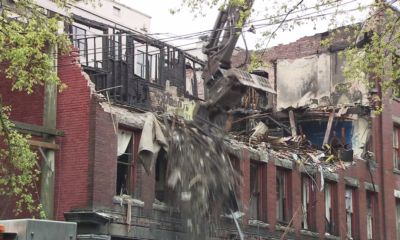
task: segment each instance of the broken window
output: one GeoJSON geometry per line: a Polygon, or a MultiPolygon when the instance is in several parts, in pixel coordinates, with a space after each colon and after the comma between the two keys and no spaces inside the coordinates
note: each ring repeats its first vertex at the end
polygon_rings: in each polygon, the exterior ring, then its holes
{"type": "Polygon", "coordinates": [[[276,207],[277,209],[277,220],[283,222],[284,222],[288,219],[286,219],[287,215],[286,208],[286,173],[283,171],[279,171],[279,169],[276,173],[276,178],[277,176],[276,183],[277,203],[276,207]]]}
{"type": "Polygon", "coordinates": [[[167,199],[166,175],[167,169],[167,161],[166,154],[164,150],[161,150],[158,155],[158,156],[155,169],[155,198],[159,201],[164,203],[167,199]]]}
{"type": "Polygon", "coordinates": [[[400,127],[398,126],[394,126],[393,133],[393,152],[394,166],[396,169],[400,169],[400,158],[399,160],[400,154],[399,142],[400,133],[399,135],[400,129],[399,131],[400,127]]]}
{"type": "Polygon", "coordinates": [[[303,214],[302,225],[303,229],[305,229],[314,230],[315,220],[314,218],[315,214],[314,215],[315,209],[314,204],[315,194],[315,190],[316,188],[313,183],[311,178],[304,176],[302,178],[302,209],[303,214]]]}
{"type": "Polygon", "coordinates": [[[374,239],[375,231],[374,233],[375,225],[375,210],[374,212],[375,206],[375,198],[376,196],[372,193],[367,191],[366,197],[367,211],[367,239],[370,240],[374,239]]]}
{"type": "Polygon", "coordinates": [[[260,208],[261,200],[260,196],[261,196],[260,186],[261,180],[260,181],[261,175],[261,167],[255,164],[251,164],[250,167],[250,219],[256,220],[260,220],[260,213],[261,209],[260,208]]]}
{"type": "Polygon", "coordinates": [[[346,214],[347,236],[350,238],[354,237],[355,216],[354,201],[354,190],[350,188],[346,188],[345,193],[346,214]]]}
{"type": "Polygon", "coordinates": [[[87,46],[86,31],[85,29],[77,27],[78,26],[72,26],[73,40],[73,45],[78,48],[79,48],[79,53],[81,57],[86,57],[87,51],[87,46]]]}
{"type": "Polygon", "coordinates": [[[325,231],[331,234],[333,234],[334,228],[334,223],[333,204],[333,200],[335,196],[334,195],[334,191],[333,193],[334,188],[331,184],[327,183],[326,182],[324,187],[325,197],[325,231]]]}
{"type": "Polygon", "coordinates": [[[131,187],[133,160],[133,132],[128,131],[119,129],[118,132],[118,147],[117,170],[116,193],[118,195],[127,194],[131,194],[131,187]]]}
{"type": "Polygon", "coordinates": [[[148,55],[148,60],[146,64],[146,53],[139,51],[138,51],[136,63],[136,74],[145,79],[146,79],[146,68],[148,65],[150,74],[151,76],[152,68],[151,70],[152,56],[150,55],[148,55]]]}

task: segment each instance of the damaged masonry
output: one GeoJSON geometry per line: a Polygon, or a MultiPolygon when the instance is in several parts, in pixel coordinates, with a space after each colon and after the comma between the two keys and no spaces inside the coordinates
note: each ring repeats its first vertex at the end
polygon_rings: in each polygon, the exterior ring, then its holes
{"type": "MultiPolygon", "coordinates": [[[[337,56],[345,47],[346,33],[337,34],[331,48],[320,45],[320,41],[328,37],[329,32],[301,38],[289,44],[268,48],[263,59],[267,64],[249,74],[244,64],[248,52],[229,46],[212,61],[207,61],[200,48],[188,51],[151,37],[143,26],[150,27],[150,17],[117,2],[104,2],[108,10],[127,12],[145,22],[127,21],[123,24],[106,16],[100,17],[81,6],[71,9],[75,23],[65,27],[74,45],[71,52],[59,58],[57,76],[69,87],[57,95],[56,118],[57,129],[42,128],[45,87],[40,87],[28,97],[19,92],[6,91],[12,82],[1,75],[4,106],[13,105],[11,118],[19,132],[32,134],[31,145],[37,148],[42,170],[49,170],[45,160],[54,159],[51,175],[54,181],[54,188],[41,188],[34,192],[54,194],[45,209],[49,219],[77,223],[77,239],[106,240],[137,239],[346,239],[400,239],[399,221],[400,217],[400,99],[386,104],[382,115],[374,115],[376,100],[381,94],[379,89],[367,89],[364,85],[342,76],[347,61],[337,56]],[[41,142],[47,133],[54,137],[54,144],[44,147],[41,142]]],[[[210,58],[218,42],[201,42],[210,58]]],[[[41,6],[52,6],[49,0],[37,0],[41,6]]],[[[9,209],[3,218],[16,218],[9,209]]],[[[7,199],[0,199],[2,212],[7,199]]],[[[26,210],[20,216],[31,217],[26,210]]]]}

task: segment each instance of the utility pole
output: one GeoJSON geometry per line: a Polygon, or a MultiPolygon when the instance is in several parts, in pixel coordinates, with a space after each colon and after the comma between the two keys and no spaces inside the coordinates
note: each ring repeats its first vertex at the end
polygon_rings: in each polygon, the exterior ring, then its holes
{"type": "MultiPolygon", "coordinates": [[[[55,175],[55,149],[44,149],[44,154],[42,159],[41,176],[41,203],[47,219],[53,219],[54,213],[54,197],[55,175]]],[[[57,85],[46,82],[45,85],[44,108],[43,123],[43,127],[52,129],[56,129],[56,120],[57,98],[57,85]]],[[[53,45],[47,44],[46,49],[46,53],[53,58],[51,65],[53,71],[57,72],[57,45],[53,45]]],[[[48,143],[55,144],[55,136],[53,135],[43,134],[43,141],[48,143]]]]}
{"type": "MultiPolygon", "coordinates": [[[[40,149],[43,156],[42,160],[41,175],[41,195],[40,199],[46,218],[52,220],[54,217],[54,197],[55,175],[55,149],[40,149]]],[[[43,121],[43,127],[51,129],[56,129],[57,99],[57,86],[58,85],[46,82],[45,85],[44,108],[43,121]]],[[[51,71],[57,73],[57,64],[58,48],[57,44],[47,43],[46,48],[46,52],[52,61],[51,62],[51,71]]],[[[55,136],[53,135],[43,134],[43,142],[55,144],[55,136]]],[[[49,11],[49,17],[52,17],[53,13],[49,11]]]]}

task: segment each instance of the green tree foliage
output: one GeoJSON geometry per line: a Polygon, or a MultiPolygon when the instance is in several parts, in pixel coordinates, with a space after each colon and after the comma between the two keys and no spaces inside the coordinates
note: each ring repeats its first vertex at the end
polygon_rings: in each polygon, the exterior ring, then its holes
{"type": "MultiPolygon", "coordinates": [[[[386,97],[391,100],[400,97],[400,63],[399,58],[400,34],[399,30],[400,24],[400,12],[394,7],[399,5],[399,1],[368,0],[364,1],[340,0],[299,0],[293,1],[263,0],[257,0],[256,3],[261,1],[266,5],[264,9],[245,10],[252,15],[243,25],[245,30],[252,25],[258,31],[262,32],[262,36],[255,45],[255,50],[251,52],[247,66],[249,71],[256,69],[267,63],[264,61],[270,41],[275,38],[279,32],[292,31],[298,27],[307,27],[303,25],[311,25],[315,29],[318,22],[323,20],[328,23],[329,37],[321,41],[321,45],[329,46],[335,41],[347,44],[347,48],[339,53],[340,57],[345,58],[347,62],[344,72],[345,77],[364,83],[369,88],[378,88],[382,90],[382,95],[378,101],[386,97]],[[367,35],[367,41],[360,45],[360,41],[367,35]],[[379,80],[379,85],[375,85],[375,80],[379,80]]],[[[182,0],[181,6],[170,11],[174,14],[187,7],[196,17],[205,15],[207,8],[214,8],[223,7],[227,4],[245,4],[246,0],[233,0],[229,1],[215,0],[182,0]]],[[[380,113],[383,109],[383,103],[377,105],[376,113],[380,113]]]]}
{"type": "MultiPolygon", "coordinates": [[[[0,60],[1,64],[0,73],[12,82],[12,88],[7,91],[21,91],[31,94],[37,86],[41,86],[47,83],[59,85],[59,92],[67,86],[62,84],[56,73],[51,70],[51,63],[57,56],[46,55],[46,44],[57,45],[62,55],[68,52],[70,43],[65,32],[59,33],[60,23],[71,22],[69,8],[75,4],[75,0],[50,0],[56,3],[58,7],[66,13],[64,16],[52,15],[45,9],[40,7],[32,0],[18,0],[12,1],[0,0],[0,60]]],[[[36,166],[37,154],[31,151],[27,142],[30,136],[20,134],[14,129],[14,125],[8,120],[11,113],[11,106],[1,106],[2,99],[0,96],[0,135],[4,141],[5,148],[0,150],[0,197],[8,197],[8,204],[0,209],[0,218],[2,218],[9,206],[11,199],[16,199],[16,208],[12,210],[18,215],[24,209],[28,209],[34,216],[41,208],[36,183],[39,176],[39,171],[36,166]]],[[[101,5],[100,0],[85,0],[85,4],[91,4],[95,7],[101,5]]],[[[45,217],[42,212],[40,217],[45,217]]]]}

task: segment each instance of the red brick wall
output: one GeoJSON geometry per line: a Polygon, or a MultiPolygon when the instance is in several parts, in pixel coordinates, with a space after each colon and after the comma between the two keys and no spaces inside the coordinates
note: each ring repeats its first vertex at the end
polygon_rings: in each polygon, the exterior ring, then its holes
{"type": "MultiPolygon", "coordinates": [[[[57,104],[57,128],[65,131],[67,135],[63,138],[56,137],[56,143],[61,146],[61,150],[56,152],[56,161],[55,172],[56,176],[55,183],[54,218],[58,217],[59,220],[64,219],[63,214],[73,208],[86,206],[87,185],[88,155],[89,123],[90,91],[87,81],[83,75],[81,67],[77,65],[73,56],[60,56],[58,64],[59,76],[62,82],[68,85],[68,88],[58,95],[57,104]]],[[[4,99],[4,105],[12,105],[13,109],[11,119],[17,121],[38,125],[43,125],[43,117],[44,95],[43,87],[38,87],[33,94],[28,95],[22,92],[10,92],[11,88],[10,81],[1,76],[1,86],[0,91],[4,99]]],[[[14,214],[9,210],[6,218],[13,218],[14,214]]],[[[28,217],[32,215],[25,211],[24,214],[17,217],[28,217]]],[[[40,182],[36,184],[40,189],[40,182]]]]}
{"type": "MultiPolygon", "coordinates": [[[[87,196],[87,205],[91,207],[107,207],[111,208],[113,203],[112,200],[116,190],[117,149],[117,136],[115,131],[110,113],[105,112],[101,106],[96,100],[92,100],[91,104],[90,113],[89,140],[89,170],[87,176],[88,181],[87,182],[88,189],[87,196]]],[[[84,198],[86,201],[86,196],[84,198]]]]}
{"type": "MultiPolygon", "coordinates": [[[[263,53],[262,57],[264,61],[268,62],[272,60],[283,59],[296,59],[328,51],[328,47],[324,46],[320,44],[323,38],[322,34],[317,34],[312,36],[307,36],[299,39],[294,42],[285,45],[281,44],[277,46],[268,48],[265,52],[262,50],[258,53],[259,57],[263,53]]],[[[237,55],[232,57],[231,60],[233,65],[237,66],[242,64],[246,58],[246,51],[240,51],[237,55]]],[[[342,31],[340,33],[336,33],[334,43],[346,43],[347,36],[352,36],[352,34],[345,34],[343,30],[345,28],[338,28],[342,31]]],[[[252,51],[249,51],[249,55],[251,55],[252,51]]],[[[271,78],[273,74],[268,76],[271,78]]]]}

